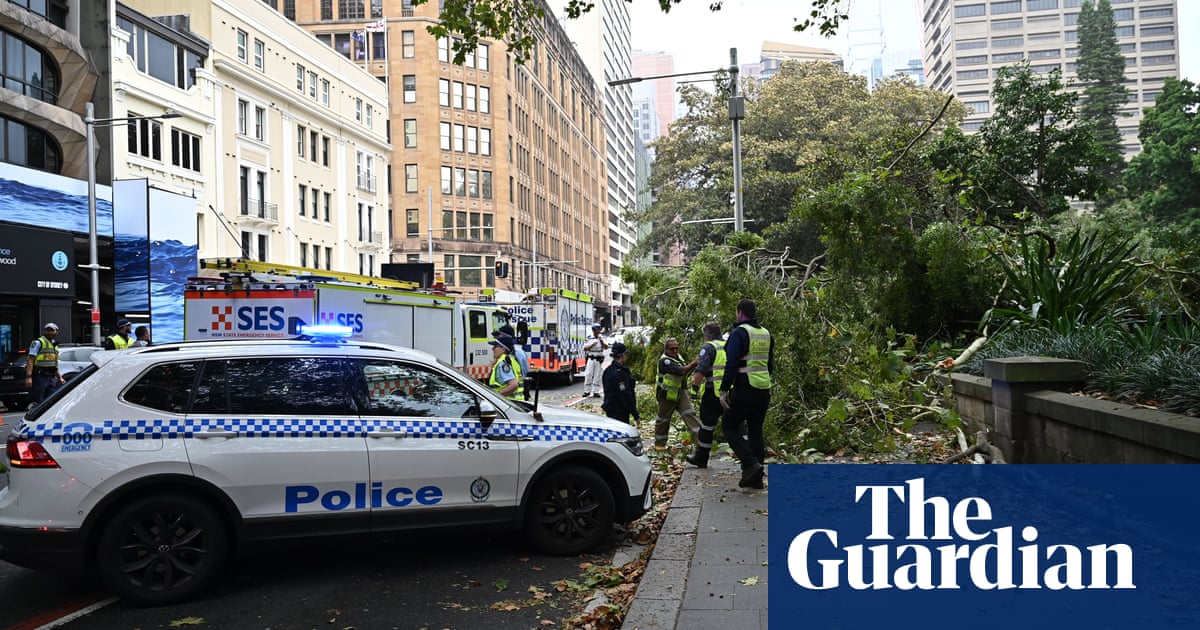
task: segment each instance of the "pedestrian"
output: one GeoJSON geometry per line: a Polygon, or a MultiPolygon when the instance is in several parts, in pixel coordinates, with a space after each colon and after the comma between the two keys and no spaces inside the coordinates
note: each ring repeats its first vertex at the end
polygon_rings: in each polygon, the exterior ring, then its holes
{"type": "Polygon", "coordinates": [[[698,361],[694,360],[686,364],[679,355],[679,342],[673,337],[667,339],[664,344],[664,352],[658,363],[656,385],[657,415],[655,423],[655,450],[666,450],[669,435],[670,419],[675,411],[679,411],[694,440],[698,432],[700,425],[690,399],[687,389],[684,385],[688,373],[696,367],[698,361]]]}
{"type": "Polygon", "coordinates": [[[528,355],[524,350],[520,340],[516,338],[515,332],[512,326],[508,324],[504,324],[491,335],[498,340],[502,340],[503,337],[508,337],[512,348],[521,366],[523,396],[525,400],[529,400],[531,387],[535,383],[530,371],[528,355]]]}
{"type": "Polygon", "coordinates": [[[145,347],[153,345],[151,340],[150,333],[148,326],[140,325],[134,329],[135,340],[131,343],[131,347],[145,347]]]}
{"type": "Polygon", "coordinates": [[[721,426],[725,437],[741,465],[742,474],[738,487],[763,489],[765,449],[763,426],[770,402],[774,341],[769,332],[758,323],[755,301],[744,297],[737,305],[737,322],[730,332],[725,345],[727,361],[720,385],[720,401],[725,410],[721,426]]]}
{"type": "Polygon", "coordinates": [[[640,423],[640,415],[638,411],[635,391],[636,383],[631,372],[625,364],[628,358],[627,348],[622,342],[615,342],[611,349],[612,361],[602,374],[603,392],[603,401],[601,406],[608,417],[636,426],[640,423]],[[632,416],[633,422],[629,422],[632,416]]]}
{"type": "Polygon", "coordinates": [[[115,350],[125,349],[131,347],[133,340],[130,333],[132,325],[128,319],[122,318],[117,321],[116,332],[103,340],[103,347],[110,350],[117,349],[115,350]]]}
{"type": "Polygon", "coordinates": [[[524,400],[522,377],[520,363],[515,355],[513,344],[515,340],[511,337],[507,336],[487,343],[492,346],[494,362],[489,381],[489,386],[502,396],[514,400],[524,400]]]}
{"type": "Polygon", "coordinates": [[[601,336],[602,328],[601,324],[595,322],[591,327],[593,336],[584,344],[584,350],[587,360],[585,372],[583,397],[600,396],[602,391],[602,367],[608,345],[601,336]]]}
{"type": "Polygon", "coordinates": [[[58,367],[59,346],[56,340],[59,328],[55,323],[46,323],[43,329],[43,334],[32,342],[28,352],[26,369],[27,373],[26,382],[30,385],[29,396],[29,404],[31,408],[35,405],[40,403],[52,394],[64,381],[58,367]]]}
{"type": "Polygon", "coordinates": [[[721,338],[722,330],[719,322],[712,321],[705,323],[702,329],[705,341],[700,350],[696,369],[691,376],[692,387],[698,392],[700,425],[694,453],[685,459],[688,463],[701,468],[707,468],[711,452],[714,432],[721,419],[724,408],[719,399],[717,391],[723,376],[726,362],[725,341],[721,338]]]}

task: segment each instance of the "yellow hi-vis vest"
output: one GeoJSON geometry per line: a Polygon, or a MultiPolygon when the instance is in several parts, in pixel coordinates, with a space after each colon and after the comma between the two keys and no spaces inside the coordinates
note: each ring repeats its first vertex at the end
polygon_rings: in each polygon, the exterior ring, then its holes
{"type": "Polygon", "coordinates": [[[516,389],[505,397],[514,400],[524,400],[524,393],[523,376],[518,359],[511,353],[505,352],[494,364],[490,375],[489,386],[497,391],[503,387],[504,383],[499,378],[499,369],[506,360],[518,385],[516,389]]]}
{"type": "Polygon", "coordinates": [[[771,340],[770,333],[764,328],[757,328],[744,323],[738,327],[745,329],[749,336],[749,348],[744,360],[744,364],[738,368],[739,373],[746,373],[751,386],[756,389],[771,389],[771,380],[768,365],[771,340]]]}
{"type": "Polygon", "coordinates": [[[699,395],[703,396],[707,388],[711,386],[714,394],[716,394],[724,375],[725,366],[727,361],[727,356],[725,350],[725,341],[717,338],[708,342],[716,351],[712,371],[712,375],[699,385],[699,395]]]}
{"type": "MultiPolygon", "coordinates": [[[[680,393],[683,387],[684,379],[683,375],[677,375],[662,372],[660,368],[656,381],[656,386],[664,390],[668,401],[679,401],[680,393]]],[[[685,365],[681,359],[669,356],[664,353],[659,360],[669,359],[681,365],[685,365]]]]}
{"type": "Polygon", "coordinates": [[[39,351],[34,360],[34,370],[53,370],[57,369],[57,358],[59,353],[57,345],[46,337],[42,336],[38,339],[39,343],[39,351]]]}
{"type": "Polygon", "coordinates": [[[126,338],[119,334],[113,334],[108,337],[112,342],[115,350],[124,349],[131,347],[134,338],[126,338]]]}

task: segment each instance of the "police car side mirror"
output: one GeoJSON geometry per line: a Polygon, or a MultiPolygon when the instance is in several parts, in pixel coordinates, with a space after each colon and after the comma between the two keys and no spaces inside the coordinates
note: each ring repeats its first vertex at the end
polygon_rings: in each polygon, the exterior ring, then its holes
{"type": "Polygon", "coordinates": [[[480,423],[484,428],[488,428],[494,421],[498,415],[498,410],[491,402],[484,400],[480,400],[479,405],[479,417],[480,423]]]}

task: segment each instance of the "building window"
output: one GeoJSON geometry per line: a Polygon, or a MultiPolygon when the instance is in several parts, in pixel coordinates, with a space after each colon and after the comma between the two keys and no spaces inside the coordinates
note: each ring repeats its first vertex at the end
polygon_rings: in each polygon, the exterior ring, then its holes
{"type": "Polygon", "coordinates": [[[987,64],[987,55],[979,55],[977,56],[968,56],[958,57],[956,60],[956,64],[960,66],[987,64]]]}
{"type": "Polygon", "coordinates": [[[468,111],[476,111],[477,90],[477,86],[472,84],[467,84],[465,87],[465,106],[468,111]]]}
{"type": "MultiPolygon", "coordinates": [[[[138,70],[163,82],[187,90],[195,84],[194,70],[203,66],[204,60],[200,53],[183,47],[142,27],[119,15],[117,21],[119,27],[131,34],[126,51],[133,59],[138,70]]],[[[246,44],[244,40],[241,44],[240,58],[243,62],[247,61],[245,50],[246,44]]],[[[13,42],[5,42],[6,56],[11,56],[14,51],[10,48],[13,42]]],[[[50,80],[51,75],[43,72],[43,84],[50,80]]],[[[31,60],[27,54],[24,62],[26,68],[30,67],[31,60]]],[[[7,67],[12,67],[13,59],[6,59],[7,67]]],[[[53,81],[54,89],[57,90],[57,81],[53,81]]],[[[13,89],[11,82],[8,89],[13,89]]]]}
{"type": "Polygon", "coordinates": [[[464,152],[465,134],[465,126],[460,124],[454,124],[453,146],[453,150],[457,152],[464,152]]]}
{"type": "Polygon", "coordinates": [[[982,4],[976,4],[960,6],[955,7],[955,17],[958,18],[973,17],[984,16],[986,13],[986,5],[982,4]]]}
{"type": "Polygon", "coordinates": [[[248,62],[248,33],[240,29],[236,29],[236,50],[237,58],[243,62],[248,62]]]}
{"type": "Polygon", "coordinates": [[[297,90],[303,93],[305,89],[306,68],[302,65],[298,64],[296,66],[296,86],[297,90]]]}
{"type": "Polygon", "coordinates": [[[314,221],[318,219],[318,214],[320,194],[318,189],[314,188],[311,191],[311,216],[314,221]]]}
{"type": "MultiPolygon", "coordinates": [[[[1175,25],[1169,25],[1167,26],[1144,27],[1140,30],[1143,37],[1147,37],[1161,35],[1173,35],[1175,32],[1175,25]]],[[[1129,30],[1130,27],[1123,27],[1129,30]]],[[[1118,32],[1122,29],[1118,28],[1118,32]]],[[[1129,34],[1133,34],[1131,30],[1129,34]]]]}
{"type": "Polygon", "coordinates": [[[450,107],[450,82],[446,79],[439,79],[439,105],[445,107],[450,107]]]}
{"type": "Polygon", "coordinates": [[[1021,36],[1015,36],[1017,37],[997,38],[992,40],[992,46],[996,48],[1006,48],[1019,47],[1023,45],[1025,39],[1021,36]]]}
{"type": "Polygon", "coordinates": [[[313,267],[319,269],[321,265],[320,264],[320,246],[313,242],[313,253],[312,257],[313,263],[313,267]]]}
{"type": "Polygon", "coordinates": [[[372,59],[377,60],[385,60],[387,57],[387,49],[385,33],[380,32],[368,33],[372,47],[372,59]]]}
{"type": "Polygon", "coordinates": [[[1143,66],[1164,65],[1174,64],[1176,60],[1176,55],[1159,55],[1157,56],[1146,56],[1142,57],[1141,62],[1143,66]]]}
{"type": "Polygon", "coordinates": [[[307,258],[308,250],[308,244],[303,242],[299,244],[299,258],[300,266],[304,267],[308,266],[307,258]]]}
{"type": "Polygon", "coordinates": [[[418,164],[405,164],[405,193],[418,193],[418,164]]]}
{"type": "Polygon", "coordinates": [[[491,130],[486,128],[479,128],[479,154],[486,156],[491,156],[491,130]]]}
{"type": "Polygon", "coordinates": [[[402,58],[415,58],[415,32],[411,30],[405,30],[401,32],[402,46],[402,58]]]}
{"type": "MultiPolygon", "coordinates": [[[[128,150],[130,154],[134,154],[161,162],[161,148],[162,140],[161,135],[162,124],[156,120],[138,119],[128,121],[128,150]]],[[[127,115],[132,119],[138,118],[140,115],[131,112],[127,115]]]]}
{"type": "Polygon", "coordinates": [[[417,123],[416,119],[406,119],[403,121],[404,137],[404,148],[417,148],[417,123]]]}
{"type": "Polygon", "coordinates": [[[489,71],[490,67],[489,56],[489,46],[486,44],[482,44],[476,49],[477,64],[477,68],[482,71],[489,71]]]}
{"type": "Polygon", "coordinates": [[[303,184],[299,184],[298,189],[298,204],[297,204],[299,216],[305,216],[307,205],[307,186],[303,184]]]}
{"type": "Polygon", "coordinates": [[[1023,54],[1019,52],[1014,52],[1010,53],[992,54],[992,59],[993,63],[1007,63],[1019,61],[1023,58],[1023,54]]]}
{"type": "Polygon", "coordinates": [[[402,79],[403,89],[403,103],[415,103],[417,100],[417,96],[416,75],[403,75],[402,79]]]}
{"type": "MultiPolygon", "coordinates": [[[[488,171],[481,171],[481,191],[483,199],[493,199],[492,180],[492,172],[488,171]]],[[[489,235],[488,240],[492,240],[489,235]]],[[[487,233],[490,235],[490,229],[487,233]]],[[[490,218],[490,214],[486,216],[490,218]]]]}
{"type": "Polygon", "coordinates": [[[1010,0],[1012,1],[994,2],[991,3],[991,13],[995,15],[1013,13],[1019,13],[1021,10],[1021,4],[1020,0],[1010,0]]]}
{"type": "Polygon", "coordinates": [[[305,150],[307,134],[306,128],[301,125],[297,125],[297,156],[301,158],[305,158],[305,150]]]}
{"type": "Polygon", "coordinates": [[[265,140],[266,116],[266,111],[264,107],[260,106],[255,106],[254,117],[254,138],[258,140],[265,140]]]}
{"type": "Polygon", "coordinates": [[[321,100],[322,104],[328,106],[330,102],[330,84],[329,80],[325,79],[321,79],[321,100]]]}
{"type": "Polygon", "coordinates": [[[452,57],[451,40],[447,37],[442,37],[438,39],[438,62],[449,62],[452,57]]]}
{"type": "Polygon", "coordinates": [[[1162,40],[1160,41],[1148,41],[1142,43],[1142,51],[1175,49],[1175,40],[1162,40]]]}
{"type": "Polygon", "coordinates": [[[265,71],[265,44],[262,40],[254,39],[254,67],[260,71],[265,71]]]}
{"type": "Polygon", "coordinates": [[[467,181],[467,191],[469,197],[478,198],[479,196],[479,171],[475,169],[469,169],[467,173],[468,180],[467,181]]]}
{"type": "Polygon", "coordinates": [[[320,12],[321,12],[321,20],[333,20],[333,0],[321,0],[320,12]]]}
{"type": "Polygon", "coordinates": [[[62,157],[61,150],[51,135],[35,127],[7,118],[0,116],[0,161],[21,165],[31,168],[53,173],[58,173],[62,166],[62,157]]]}
{"type": "Polygon", "coordinates": [[[310,159],[314,162],[316,162],[318,158],[318,144],[321,136],[316,130],[310,130],[309,135],[310,159]]]}
{"type": "Polygon", "coordinates": [[[1173,9],[1169,8],[1161,8],[1159,9],[1143,9],[1138,13],[1142,19],[1157,17],[1167,17],[1173,15],[1173,9]]]}
{"type": "Polygon", "coordinates": [[[448,195],[452,194],[452,168],[448,166],[442,166],[440,172],[441,194],[448,195]]]}
{"type": "Polygon", "coordinates": [[[330,222],[332,193],[324,192],[323,195],[323,221],[327,223],[330,222]]]}
{"type": "Polygon", "coordinates": [[[451,150],[451,141],[452,137],[451,132],[451,123],[447,122],[439,122],[440,142],[440,149],[446,151],[451,150]]]}
{"type": "Polygon", "coordinates": [[[365,126],[369,128],[373,127],[373,106],[370,104],[366,104],[365,126]]]}
{"type": "Polygon", "coordinates": [[[454,168],[454,194],[457,196],[466,196],[466,168],[454,168]]]}
{"type": "Polygon", "coordinates": [[[420,236],[419,231],[419,210],[410,208],[405,211],[406,215],[406,237],[411,238],[415,238],[420,236]]]}
{"type": "Polygon", "coordinates": [[[321,162],[323,166],[328,167],[330,163],[329,161],[330,145],[330,138],[322,136],[322,155],[321,162]]]}
{"type": "Polygon", "coordinates": [[[956,43],[955,48],[957,50],[965,50],[986,48],[988,44],[986,40],[970,40],[968,41],[961,41],[956,43]]]}
{"type": "Polygon", "coordinates": [[[364,0],[338,0],[338,19],[346,20],[347,19],[363,19],[365,15],[364,4],[364,0]]]}
{"type": "Polygon", "coordinates": [[[975,114],[981,114],[988,113],[990,110],[989,101],[974,101],[970,102],[965,102],[964,105],[969,108],[973,109],[975,114]]]}
{"type": "Polygon", "coordinates": [[[194,171],[200,173],[200,137],[178,129],[172,128],[172,164],[178,167],[194,171]]]}
{"type": "Polygon", "coordinates": [[[236,107],[237,113],[237,129],[239,134],[246,135],[248,128],[248,109],[249,105],[247,101],[238,99],[236,107]]]}
{"type": "Polygon", "coordinates": [[[1058,8],[1058,0],[1027,0],[1027,11],[1049,10],[1058,8]]]}
{"type": "Polygon", "coordinates": [[[480,113],[490,113],[490,87],[479,86],[479,102],[478,104],[480,113]]]}
{"type": "Polygon", "coordinates": [[[362,124],[363,118],[363,107],[364,103],[362,98],[354,98],[355,121],[362,124]]]}
{"type": "Polygon", "coordinates": [[[463,101],[464,85],[460,82],[453,82],[452,107],[456,109],[463,109],[463,101]]]}
{"type": "Polygon", "coordinates": [[[466,153],[477,154],[478,152],[478,128],[474,127],[467,127],[466,130],[467,134],[466,141],[466,153]]]}

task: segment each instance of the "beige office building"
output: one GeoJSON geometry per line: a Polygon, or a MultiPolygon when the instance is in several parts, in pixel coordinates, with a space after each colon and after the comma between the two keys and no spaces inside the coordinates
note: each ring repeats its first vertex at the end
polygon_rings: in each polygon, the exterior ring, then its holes
{"type": "MultiPolygon", "coordinates": [[[[966,130],[977,130],[992,111],[990,94],[997,69],[1027,59],[1034,70],[1042,73],[1061,68],[1065,81],[1074,82],[1078,52],[1077,23],[1082,0],[924,0],[923,7],[925,73],[928,86],[955,95],[974,111],[963,124],[966,130]]],[[[1166,77],[1179,77],[1179,35],[1176,0],[1111,0],[1119,45],[1127,60],[1125,83],[1131,97],[1118,122],[1127,158],[1141,150],[1136,136],[1143,108],[1152,106],[1166,77]]]]}
{"type": "MultiPolygon", "coordinates": [[[[210,64],[185,70],[193,84],[178,93],[162,86],[151,95],[130,93],[122,107],[131,111],[141,102],[165,99],[186,118],[169,126],[187,133],[162,142],[184,142],[195,149],[200,163],[172,164],[164,179],[174,191],[187,188],[189,168],[196,171],[197,213],[200,257],[246,257],[256,260],[375,276],[388,255],[387,229],[388,201],[384,182],[392,151],[387,139],[387,89],[361,67],[351,62],[263,3],[222,0],[126,0],[126,5],[211,43],[210,64]]],[[[132,156],[126,173],[156,175],[153,148],[149,156],[132,156]]],[[[133,33],[135,43],[147,35],[149,28],[133,33]]],[[[152,66],[155,50],[145,52],[152,66]]],[[[124,64],[138,61],[137,53],[124,64]]],[[[148,125],[151,140],[156,130],[148,125]]]]}
{"type": "Polygon", "coordinates": [[[343,58],[367,70],[389,88],[392,106],[388,116],[393,151],[390,177],[392,262],[432,262],[447,286],[470,298],[486,288],[519,291],[546,286],[581,291],[608,269],[608,197],[604,145],[603,96],[549,8],[538,27],[542,33],[525,66],[513,64],[501,42],[485,42],[461,63],[454,63],[450,40],[433,38],[425,29],[437,20],[438,3],[413,6],[402,0],[336,2],[302,0],[283,4],[289,16],[343,58]],[[496,262],[509,264],[506,277],[497,279],[494,272],[496,262]]]}

